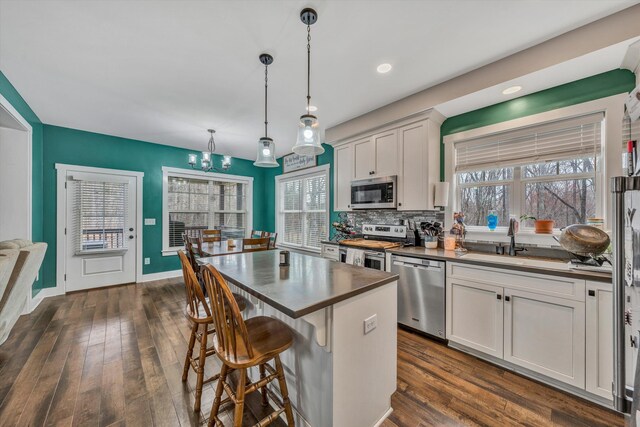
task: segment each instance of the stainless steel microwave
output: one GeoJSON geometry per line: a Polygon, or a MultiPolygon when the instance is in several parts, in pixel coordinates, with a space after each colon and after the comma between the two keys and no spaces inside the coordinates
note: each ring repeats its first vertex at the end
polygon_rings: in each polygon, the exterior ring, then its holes
{"type": "Polygon", "coordinates": [[[375,178],[351,181],[351,209],[375,209],[396,208],[397,180],[397,176],[391,176],[387,177],[375,178]]]}

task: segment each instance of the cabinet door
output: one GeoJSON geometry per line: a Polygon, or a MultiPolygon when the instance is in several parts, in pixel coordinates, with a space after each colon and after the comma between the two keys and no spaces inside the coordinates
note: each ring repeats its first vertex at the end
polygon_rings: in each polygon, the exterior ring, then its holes
{"type": "Polygon", "coordinates": [[[334,211],[346,211],[350,210],[351,194],[351,182],[355,176],[353,176],[354,162],[353,155],[354,147],[351,143],[346,145],[338,147],[334,150],[334,211]]]}
{"type": "Polygon", "coordinates": [[[586,391],[603,397],[612,400],[613,365],[613,316],[612,283],[587,282],[586,311],[586,391]]]}
{"type": "Polygon", "coordinates": [[[503,311],[502,288],[458,279],[447,279],[447,303],[446,322],[447,338],[452,341],[499,358],[503,357],[503,311]]]}
{"type": "Polygon", "coordinates": [[[374,176],[382,177],[396,175],[398,174],[398,150],[397,133],[395,129],[391,131],[375,135],[374,135],[373,139],[375,147],[375,161],[374,176]]]}
{"type": "Polygon", "coordinates": [[[360,140],[353,143],[354,157],[354,179],[364,179],[373,177],[375,173],[375,160],[376,156],[375,151],[375,146],[372,138],[365,138],[367,139],[360,140]]]}
{"type": "Polygon", "coordinates": [[[429,206],[428,193],[428,185],[425,153],[426,155],[427,136],[425,123],[421,122],[398,129],[399,147],[398,199],[398,210],[422,210],[433,209],[429,206]]]}
{"type": "Polygon", "coordinates": [[[504,304],[504,360],[580,388],[584,388],[585,380],[585,319],[584,302],[552,297],[516,290],[505,289],[504,304]]]}

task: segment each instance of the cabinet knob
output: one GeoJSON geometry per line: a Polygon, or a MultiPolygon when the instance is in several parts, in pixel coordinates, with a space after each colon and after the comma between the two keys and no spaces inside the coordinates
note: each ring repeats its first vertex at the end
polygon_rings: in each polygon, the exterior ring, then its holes
{"type": "Polygon", "coordinates": [[[505,296],[505,301],[509,302],[510,301],[510,297],[509,296],[505,296]]]}
{"type": "Polygon", "coordinates": [[[594,297],[595,295],[595,290],[588,290],[588,295],[594,297]]]}
{"type": "Polygon", "coordinates": [[[398,203],[398,206],[402,206],[402,203],[398,203]]]}
{"type": "Polygon", "coordinates": [[[502,295],[501,294],[497,294],[497,300],[502,300],[502,295]]]}

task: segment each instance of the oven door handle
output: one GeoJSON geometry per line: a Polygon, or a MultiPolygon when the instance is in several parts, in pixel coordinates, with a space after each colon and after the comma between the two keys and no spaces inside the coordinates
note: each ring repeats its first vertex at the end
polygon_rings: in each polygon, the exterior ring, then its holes
{"type": "Polygon", "coordinates": [[[365,256],[369,256],[377,258],[384,258],[385,256],[386,255],[377,252],[373,252],[365,251],[364,254],[365,256]]]}

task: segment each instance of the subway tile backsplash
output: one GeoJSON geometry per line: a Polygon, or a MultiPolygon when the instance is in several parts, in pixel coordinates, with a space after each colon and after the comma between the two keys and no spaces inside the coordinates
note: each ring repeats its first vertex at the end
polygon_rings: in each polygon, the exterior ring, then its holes
{"type": "Polygon", "coordinates": [[[401,220],[412,220],[417,222],[430,221],[432,222],[437,221],[442,223],[444,220],[444,211],[406,211],[384,210],[364,210],[360,211],[347,212],[347,217],[354,226],[356,232],[360,233],[363,224],[399,224],[401,220]]]}

